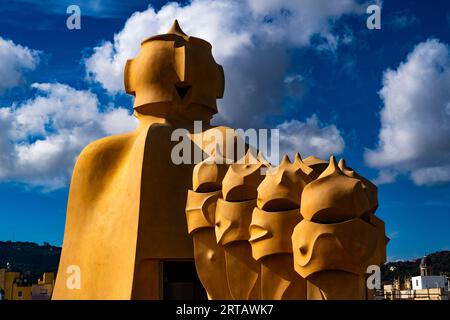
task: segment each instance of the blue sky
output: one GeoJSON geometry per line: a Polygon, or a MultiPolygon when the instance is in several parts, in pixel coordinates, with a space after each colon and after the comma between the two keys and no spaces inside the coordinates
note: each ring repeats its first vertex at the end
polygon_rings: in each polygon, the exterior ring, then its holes
{"type": "Polygon", "coordinates": [[[131,115],[132,99],[123,93],[121,78],[124,59],[134,57],[141,38],[165,31],[175,17],[187,33],[205,38],[212,43],[216,60],[224,66],[227,80],[224,100],[218,103],[220,114],[215,121],[237,127],[280,128],[282,134],[290,134],[296,138],[282,141],[282,149],[289,153],[299,149],[305,158],[311,153],[324,157],[332,153],[345,158],[348,164],[367,177],[379,182],[379,208],[377,213],[386,223],[387,233],[392,239],[388,247],[388,255],[392,260],[416,257],[439,250],[450,250],[450,48],[450,4],[447,0],[425,1],[356,1],[351,0],[323,1],[216,1],[202,0],[167,4],[162,1],[47,1],[0,1],[0,104],[0,183],[0,240],[47,242],[62,245],[69,180],[74,159],[84,145],[99,137],[129,130],[135,125],[131,115]],[[372,3],[381,4],[381,30],[367,30],[365,8],[372,3]],[[78,4],[81,9],[81,30],[68,30],[66,9],[69,4],[78,4]]]}

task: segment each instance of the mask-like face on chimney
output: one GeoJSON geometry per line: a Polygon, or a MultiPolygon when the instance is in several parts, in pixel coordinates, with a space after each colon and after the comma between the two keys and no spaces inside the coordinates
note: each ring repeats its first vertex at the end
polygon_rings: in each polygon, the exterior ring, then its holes
{"type": "Polygon", "coordinates": [[[216,98],[223,98],[224,86],[224,76],[223,69],[213,58],[210,44],[202,39],[187,36],[180,28],[176,20],[168,33],[151,37],[142,42],[140,53],[134,59],[128,60],[125,69],[125,88],[126,92],[135,96],[134,107],[138,113],[162,117],[168,117],[204,120],[209,120],[217,111],[216,98]]]}

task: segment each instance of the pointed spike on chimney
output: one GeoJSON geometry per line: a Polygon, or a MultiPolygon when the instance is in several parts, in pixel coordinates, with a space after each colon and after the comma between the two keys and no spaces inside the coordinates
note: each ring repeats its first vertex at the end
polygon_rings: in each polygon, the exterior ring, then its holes
{"type": "Polygon", "coordinates": [[[334,165],[337,166],[336,159],[334,155],[331,155],[330,158],[329,163],[334,165]]]}
{"type": "Polygon", "coordinates": [[[216,146],[214,149],[215,156],[218,157],[224,158],[224,156],[220,147],[217,143],[216,146]]]}
{"type": "Polygon", "coordinates": [[[188,37],[188,35],[184,33],[179,24],[177,19],[176,18],[174,22],[168,31],[167,34],[175,34],[184,37],[188,37]]]}
{"type": "Polygon", "coordinates": [[[346,168],[347,168],[345,159],[344,158],[340,159],[340,160],[338,164],[338,167],[342,170],[346,168]]]}
{"type": "Polygon", "coordinates": [[[270,165],[271,167],[271,165],[267,159],[265,158],[264,153],[260,150],[258,153],[257,157],[258,161],[265,165],[269,167],[270,165]]]}
{"type": "Polygon", "coordinates": [[[285,164],[291,164],[290,160],[288,155],[286,155],[288,154],[284,155],[280,164],[280,165],[285,164]]]}
{"type": "Polygon", "coordinates": [[[255,158],[256,149],[250,146],[247,151],[245,155],[244,156],[244,164],[252,164],[252,165],[260,163],[260,162],[257,157],[257,154],[255,158]]]}
{"type": "Polygon", "coordinates": [[[320,174],[319,178],[327,176],[334,173],[338,172],[342,173],[336,162],[336,160],[334,156],[332,155],[330,158],[329,163],[326,169],[320,174]]]}
{"type": "Polygon", "coordinates": [[[296,152],[294,158],[294,163],[302,162],[303,161],[301,156],[299,152],[296,152]]]}
{"type": "Polygon", "coordinates": [[[334,155],[332,155],[330,156],[329,167],[336,171],[342,172],[338,165],[338,164],[334,155]]]}

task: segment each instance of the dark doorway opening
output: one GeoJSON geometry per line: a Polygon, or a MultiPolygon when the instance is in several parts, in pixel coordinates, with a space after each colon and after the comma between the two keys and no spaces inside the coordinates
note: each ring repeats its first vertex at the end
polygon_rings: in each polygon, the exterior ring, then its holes
{"type": "Polygon", "coordinates": [[[163,261],[163,300],[207,300],[207,295],[198,277],[196,270],[194,261],[163,261]]]}

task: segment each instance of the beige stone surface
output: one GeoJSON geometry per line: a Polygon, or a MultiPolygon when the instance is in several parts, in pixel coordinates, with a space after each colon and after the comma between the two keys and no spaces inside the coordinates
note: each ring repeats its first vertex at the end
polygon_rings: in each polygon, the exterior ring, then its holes
{"type": "MultiPolygon", "coordinates": [[[[177,142],[171,141],[171,134],[176,129],[183,128],[189,131],[191,139],[196,141],[194,148],[204,148],[207,144],[202,134],[194,139],[193,120],[203,120],[204,134],[213,129],[209,124],[212,115],[217,112],[216,99],[223,95],[224,85],[223,68],[214,61],[210,44],[203,40],[186,36],[176,22],[167,34],[152,37],[143,41],[138,56],[128,61],[125,70],[125,88],[128,93],[135,95],[135,115],[139,121],[138,129],[130,133],[103,138],[88,145],[79,156],[75,166],[70,187],[63,247],[53,299],[162,299],[160,283],[161,275],[160,262],[165,259],[194,259],[193,245],[188,232],[184,213],[188,190],[192,188],[193,165],[175,165],[171,159],[171,151],[177,142]],[[70,290],[66,285],[68,266],[80,266],[81,289],[70,290]]],[[[226,131],[224,127],[213,130],[226,131]]]]}
{"type": "MultiPolygon", "coordinates": [[[[385,263],[387,241],[384,222],[374,215],[378,206],[377,187],[345,164],[342,159],[338,164],[333,156],[328,162],[312,156],[304,159],[297,152],[293,164],[286,155],[277,168],[247,146],[248,152],[236,163],[223,162],[227,147],[227,127],[211,127],[210,120],[217,111],[216,100],[224,95],[224,72],[212,56],[210,44],[204,40],[186,35],[176,21],[167,33],[145,39],[137,56],[126,63],[124,78],[126,92],[135,96],[134,113],[140,124],[134,132],[103,138],[88,145],[79,156],[74,169],[70,188],[63,246],[53,299],[163,299],[162,280],[162,261],[195,261],[197,274],[210,299],[366,299],[370,297],[364,284],[368,265],[385,263]],[[185,129],[193,151],[205,152],[209,157],[197,164],[174,164],[172,152],[178,141],[172,141],[172,133],[178,129],[185,129]],[[80,289],[69,289],[66,284],[71,274],[66,272],[72,266],[80,267],[80,289]],[[194,132],[193,120],[202,121],[203,132],[194,132]],[[218,134],[223,140],[219,149],[210,140],[218,134]]],[[[229,147],[246,144],[234,137],[229,147]]]]}

